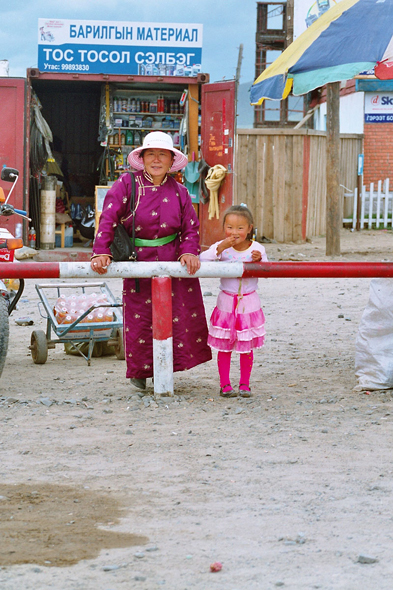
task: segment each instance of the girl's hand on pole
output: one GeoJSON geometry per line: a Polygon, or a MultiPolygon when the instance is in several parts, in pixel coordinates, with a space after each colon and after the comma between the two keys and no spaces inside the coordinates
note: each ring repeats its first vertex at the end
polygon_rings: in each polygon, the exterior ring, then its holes
{"type": "Polygon", "coordinates": [[[255,262],[260,262],[262,258],[261,252],[257,250],[254,250],[251,252],[252,256],[252,261],[255,262]]]}
{"type": "Polygon", "coordinates": [[[111,257],[107,255],[102,255],[94,257],[91,261],[91,269],[101,275],[105,274],[109,265],[111,262],[111,257]]]}
{"type": "Polygon", "coordinates": [[[188,274],[193,275],[195,274],[200,267],[201,264],[199,258],[190,254],[185,254],[180,257],[180,262],[182,266],[186,265],[188,274]]]}

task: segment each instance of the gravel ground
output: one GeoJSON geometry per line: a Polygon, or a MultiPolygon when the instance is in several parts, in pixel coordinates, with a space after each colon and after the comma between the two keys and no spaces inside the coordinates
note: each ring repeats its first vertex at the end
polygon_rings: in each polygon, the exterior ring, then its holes
{"type": "MultiPolygon", "coordinates": [[[[355,392],[354,357],[357,328],[369,294],[369,279],[270,279],[259,281],[259,290],[266,317],[267,345],[256,353],[252,382],[253,398],[220,399],[216,360],[187,372],[175,374],[175,397],[154,400],[151,387],[145,396],[132,389],[125,379],[125,363],[112,356],[94,358],[89,368],[84,358],[66,355],[61,344],[51,351],[45,365],[34,365],[28,349],[32,329],[45,329],[45,320],[40,317],[33,281],[28,281],[26,292],[12,318],[9,353],[0,384],[0,528],[0,589],[5,590],[106,590],[129,589],[212,590],[319,589],[327,590],[392,589],[393,580],[392,486],[392,391],[355,392]],[[35,326],[18,326],[14,320],[29,315],[35,326]],[[212,574],[210,564],[220,562],[223,569],[212,574]]],[[[342,232],[342,260],[391,260],[393,235],[391,231],[342,232]]],[[[327,260],[324,237],[302,244],[265,244],[270,260],[327,260]]],[[[201,280],[207,316],[212,312],[218,291],[218,279],[201,280]]],[[[121,296],[121,282],[109,279],[108,284],[114,295],[121,296]]],[[[233,383],[238,383],[238,358],[232,364],[233,383]]]]}

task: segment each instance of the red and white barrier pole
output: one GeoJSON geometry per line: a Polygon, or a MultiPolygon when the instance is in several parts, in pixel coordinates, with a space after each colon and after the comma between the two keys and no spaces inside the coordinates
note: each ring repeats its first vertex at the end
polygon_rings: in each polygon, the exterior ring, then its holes
{"type": "MultiPolygon", "coordinates": [[[[173,395],[173,359],[172,336],[172,300],[171,277],[179,277],[190,278],[185,268],[178,262],[128,262],[112,263],[105,275],[98,275],[91,270],[89,262],[48,262],[44,263],[28,262],[19,263],[0,263],[0,278],[47,279],[62,279],[87,278],[101,280],[116,278],[152,278],[154,393],[160,395],[173,395]]],[[[387,262],[308,262],[271,262],[249,263],[202,262],[201,267],[194,277],[199,278],[239,277],[280,278],[373,278],[378,277],[393,278],[393,263],[387,262]]]]}
{"type": "Polygon", "coordinates": [[[170,276],[164,277],[152,277],[152,313],[153,335],[153,360],[154,382],[154,393],[163,396],[173,396],[174,391],[173,384],[173,347],[172,324],[172,280],[170,276]]]}
{"type": "MultiPolygon", "coordinates": [[[[239,277],[280,278],[372,278],[380,277],[393,278],[393,262],[290,262],[262,262],[256,263],[202,262],[201,267],[194,277],[199,278],[239,277]]],[[[186,268],[178,262],[125,262],[111,263],[105,275],[99,275],[91,270],[89,262],[22,262],[18,263],[0,263],[0,278],[46,279],[51,278],[63,279],[86,278],[93,278],[103,280],[113,278],[147,278],[155,276],[164,276],[189,278],[186,268]]]]}

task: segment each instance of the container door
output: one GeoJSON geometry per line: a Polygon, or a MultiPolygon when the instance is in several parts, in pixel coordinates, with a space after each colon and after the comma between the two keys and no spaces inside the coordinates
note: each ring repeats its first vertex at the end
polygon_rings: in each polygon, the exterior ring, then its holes
{"type": "MultiPolygon", "coordinates": [[[[0,77],[0,170],[5,165],[19,170],[19,178],[9,203],[19,209],[26,209],[27,200],[26,195],[25,143],[26,97],[26,80],[22,78],[16,78],[0,77]]],[[[23,220],[20,216],[13,216],[0,218],[1,227],[6,227],[14,236],[17,223],[19,232],[22,228],[21,224],[23,220]]],[[[7,196],[12,185],[0,180],[0,184],[7,196]]]]}
{"type": "Polygon", "coordinates": [[[204,204],[200,203],[199,209],[201,244],[202,249],[223,238],[222,229],[222,220],[225,210],[233,204],[233,180],[235,121],[235,99],[236,85],[235,80],[202,85],[201,132],[201,155],[210,167],[220,164],[226,168],[227,173],[219,189],[218,196],[219,218],[214,217],[209,220],[209,203],[204,204]]]}

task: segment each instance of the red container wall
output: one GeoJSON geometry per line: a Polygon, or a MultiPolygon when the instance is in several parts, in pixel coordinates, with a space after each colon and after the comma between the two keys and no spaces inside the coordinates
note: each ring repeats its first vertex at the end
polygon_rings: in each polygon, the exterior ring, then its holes
{"type": "MultiPolygon", "coordinates": [[[[25,133],[26,109],[26,80],[22,78],[0,78],[0,170],[5,165],[19,170],[20,176],[10,200],[10,204],[19,209],[26,209],[25,188],[25,142],[26,138],[25,133]]],[[[1,227],[5,227],[15,236],[15,223],[21,223],[22,218],[15,215],[8,218],[4,217],[0,218],[1,227]]],[[[0,180],[0,185],[7,196],[11,187],[11,183],[4,182],[0,180]]],[[[25,222],[25,232],[27,227],[25,222]]]]}
{"type": "Polygon", "coordinates": [[[222,221],[224,213],[233,203],[233,163],[235,128],[235,80],[231,81],[207,84],[202,87],[201,147],[202,156],[211,168],[217,164],[223,165],[227,170],[226,176],[220,187],[218,197],[220,214],[219,219],[209,219],[208,210],[209,204],[199,204],[200,233],[202,249],[206,249],[213,243],[223,238],[222,221]]]}

